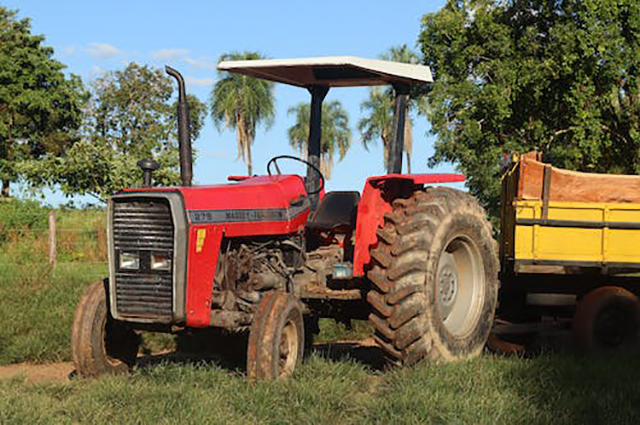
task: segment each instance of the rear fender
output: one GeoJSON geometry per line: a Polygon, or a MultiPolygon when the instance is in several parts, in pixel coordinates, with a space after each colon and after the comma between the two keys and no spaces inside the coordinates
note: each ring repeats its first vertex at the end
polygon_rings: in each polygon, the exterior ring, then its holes
{"type": "Polygon", "coordinates": [[[354,248],[354,255],[353,276],[358,277],[364,276],[366,267],[370,261],[370,249],[377,244],[377,228],[384,226],[384,215],[392,210],[392,202],[399,198],[408,198],[416,190],[426,184],[461,182],[465,180],[464,176],[460,174],[390,174],[385,176],[373,177],[367,179],[357,211],[356,230],[356,240],[354,248]]]}

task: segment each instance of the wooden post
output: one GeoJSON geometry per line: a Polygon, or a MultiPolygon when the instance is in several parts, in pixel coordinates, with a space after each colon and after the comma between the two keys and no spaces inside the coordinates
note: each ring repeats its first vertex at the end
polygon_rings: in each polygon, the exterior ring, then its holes
{"type": "Polygon", "coordinates": [[[56,220],[55,211],[51,209],[49,216],[49,262],[51,265],[55,265],[57,260],[57,255],[56,232],[56,220]]]}

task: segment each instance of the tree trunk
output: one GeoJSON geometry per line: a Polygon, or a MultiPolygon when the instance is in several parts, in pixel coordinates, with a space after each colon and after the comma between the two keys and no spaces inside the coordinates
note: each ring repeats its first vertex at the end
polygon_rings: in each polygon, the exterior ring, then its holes
{"type": "Polygon", "coordinates": [[[407,113],[405,123],[404,149],[406,153],[407,161],[407,171],[410,175],[411,171],[411,162],[410,162],[412,151],[413,142],[412,133],[412,123],[411,119],[409,115],[409,110],[407,107],[407,113]]]}
{"type": "Polygon", "coordinates": [[[9,197],[10,195],[10,181],[8,180],[4,180],[3,178],[2,183],[1,197],[9,197]]]}
{"type": "Polygon", "coordinates": [[[247,140],[246,143],[247,163],[248,171],[248,175],[250,176],[254,175],[252,173],[252,163],[251,144],[251,140],[247,140]]]}

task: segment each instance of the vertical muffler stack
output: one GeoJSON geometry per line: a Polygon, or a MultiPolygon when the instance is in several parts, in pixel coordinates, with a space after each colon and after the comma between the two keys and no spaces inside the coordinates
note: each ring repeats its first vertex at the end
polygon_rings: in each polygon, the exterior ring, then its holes
{"type": "Polygon", "coordinates": [[[182,75],[176,70],[166,65],[165,70],[167,74],[175,78],[178,84],[179,91],[178,96],[177,116],[178,118],[178,131],[180,166],[181,180],[183,186],[192,186],[192,151],[190,137],[190,118],[188,104],[186,96],[185,85],[182,75]]]}

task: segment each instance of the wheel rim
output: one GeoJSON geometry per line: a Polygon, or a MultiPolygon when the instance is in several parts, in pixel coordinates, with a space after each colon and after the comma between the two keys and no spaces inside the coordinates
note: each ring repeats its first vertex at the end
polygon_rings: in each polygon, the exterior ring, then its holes
{"type": "Polygon", "coordinates": [[[618,310],[614,307],[608,307],[599,312],[596,318],[594,329],[595,337],[598,341],[598,345],[603,348],[612,348],[621,345],[627,338],[631,332],[629,324],[633,319],[625,316],[624,312],[618,310]]]}
{"type": "Polygon", "coordinates": [[[446,330],[453,335],[460,337],[471,332],[479,318],[484,300],[485,277],[483,260],[480,251],[475,243],[469,238],[465,236],[458,236],[451,239],[446,246],[440,257],[436,277],[436,300],[437,308],[446,330]]]}
{"type": "Polygon", "coordinates": [[[292,374],[294,370],[298,359],[299,341],[298,329],[293,321],[289,319],[283,328],[280,341],[278,365],[279,367],[279,377],[286,377],[292,374]]]}

